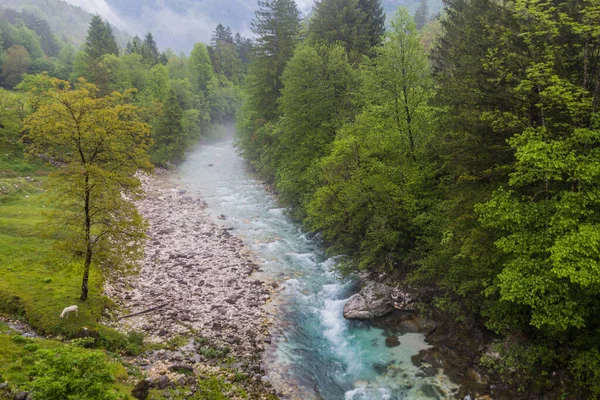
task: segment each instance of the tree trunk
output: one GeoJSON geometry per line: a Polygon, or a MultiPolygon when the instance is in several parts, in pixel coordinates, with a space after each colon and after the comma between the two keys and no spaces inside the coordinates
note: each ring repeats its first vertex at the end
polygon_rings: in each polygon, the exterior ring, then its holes
{"type": "Polygon", "coordinates": [[[91,227],[90,206],[90,197],[89,176],[86,172],[85,179],[85,194],[84,203],[85,223],[86,257],[84,267],[82,282],[82,289],[80,299],[84,302],[88,297],[88,288],[89,272],[92,259],[91,227]]]}
{"type": "Polygon", "coordinates": [[[82,289],[81,293],[80,300],[85,301],[88,297],[88,289],[89,271],[91,263],[92,255],[91,244],[88,244],[87,249],[82,282],[82,289]]]}

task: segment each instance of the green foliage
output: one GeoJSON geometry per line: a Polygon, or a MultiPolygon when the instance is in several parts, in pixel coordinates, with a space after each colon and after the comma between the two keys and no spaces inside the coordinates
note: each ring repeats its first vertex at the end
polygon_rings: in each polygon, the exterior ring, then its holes
{"type": "Polygon", "coordinates": [[[188,63],[188,67],[190,70],[190,80],[195,90],[202,91],[206,93],[209,85],[213,78],[213,69],[211,60],[205,45],[201,43],[195,44],[190,56],[188,63]]]}
{"type": "MultiPolygon", "coordinates": [[[[377,2],[325,0],[318,2],[308,29],[307,39],[295,52],[283,72],[281,97],[264,82],[274,82],[276,68],[250,69],[243,105],[238,119],[239,147],[261,175],[274,182],[282,201],[331,244],[330,252],[341,255],[344,269],[382,269],[411,286],[421,303],[472,329],[488,327],[501,337],[500,355],[487,363],[531,398],[544,397],[547,392],[592,398],[600,397],[598,384],[600,259],[599,211],[600,87],[600,4],[596,1],[446,0],[447,10],[440,22],[425,25],[423,38],[406,11],[400,11],[381,45],[374,48],[367,32],[369,10],[377,10],[377,2]],[[429,78],[429,63],[420,42],[433,51],[430,58],[434,81],[429,78]]],[[[422,0],[416,18],[420,29],[426,22],[428,3],[422,0]]]]}
{"type": "Polygon", "coordinates": [[[338,133],[330,154],[321,160],[322,182],[307,206],[308,222],[313,229],[322,231],[325,238],[334,243],[333,251],[346,255],[359,269],[382,268],[392,270],[400,264],[409,264],[417,237],[422,228],[424,208],[429,205],[427,186],[434,170],[428,162],[426,150],[431,137],[430,111],[426,104],[432,93],[425,54],[420,46],[414,23],[406,10],[400,9],[382,46],[377,49],[377,57],[364,66],[362,97],[367,104],[354,122],[344,126],[338,133]]]}
{"type": "Polygon", "coordinates": [[[203,379],[198,382],[197,391],[194,396],[195,399],[210,400],[226,400],[229,398],[223,393],[231,390],[231,384],[228,383],[213,376],[209,376],[207,379],[203,379]]]}
{"type": "Polygon", "coordinates": [[[127,96],[116,92],[104,98],[97,98],[97,87],[82,80],[74,91],[68,82],[42,77],[40,81],[49,83],[51,89],[42,93],[39,107],[25,122],[27,150],[32,157],[40,155],[60,163],[48,192],[61,204],[61,212],[50,215],[50,220],[65,245],[74,255],[85,255],[81,299],[86,300],[88,293],[88,276],[92,260],[108,274],[117,272],[122,273],[135,267],[135,262],[141,255],[141,242],[145,237],[145,223],[131,201],[141,196],[140,181],[133,175],[139,170],[150,169],[147,151],[150,142],[148,125],[138,121],[138,108],[127,103],[127,96]]]}
{"type": "Polygon", "coordinates": [[[275,0],[273,1],[260,1],[252,25],[253,32],[258,36],[244,90],[245,97],[237,117],[237,131],[239,146],[245,156],[265,178],[272,180],[275,174],[274,160],[272,160],[272,150],[276,146],[272,134],[274,127],[275,120],[280,114],[277,103],[283,87],[282,77],[286,64],[293,54],[300,28],[299,12],[294,2],[287,0],[275,0]]]}
{"type": "Polygon", "coordinates": [[[160,62],[160,56],[157,44],[154,39],[151,33],[149,31],[144,38],[143,43],[141,47],[141,53],[143,62],[149,65],[154,66],[160,62]]]}
{"type": "Polygon", "coordinates": [[[247,103],[266,120],[272,120],[277,114],[277,100],[280,96],[280,92],[283,86],[282,81],[282,75],[287,62],[291,58],[296,45],[297,36],[300,28],[299,13],[294,2],[287,0],[275,0],[273,1],[260,1],[252,25],[253,32],[258,36],[257,43],[254,49],[250,73],[251,77],[247,86],[249,96],[247,103]]]}
{"type": "Polygon", "coordinates": [[[50,400],[79,399],[109,400],[116,399],[125,399],[126,397],[116,391],[112,385],[115,380],[112,374],[111,367],[106,361],[105,357],[101,352],[85,350],[72,346],[66,346],[57,350],[40,349],[35,352],[36,360],[29,373],[33,379],[30,385],[33,395],[50,400]]]}
{"type": "MultiPolygon", "coordinates": [[[[28,164],[24,158],[23,153],[24,148],[20,140],[21,136],[22,118],[26,117],[28,110],[25,104],[25,97],[19,94],[0,89],[0,177],[7,175],[26,173],[33,171],[39,167],[39,163],[28,164]]],[[[0,189],[0,191],[4,196],[8,196],[9,194],[0,189]]]]}
{"type": "Polygon", "coordinates": [[[386,17],[380,0],[359,0],[358,5],[365,15],[365,22],[367,26],[367,31],[371,48],[381,44],[385,32],[385,21],[386,17]]]}
{"type": "MultiPolygon", "coordinates": [[[[353,64],[360,62],[362,55],[370,55],[372,41],[377,43],[380,38],[371,38],[370,33],[375,34],[383,33],[373,25],[377,17],[373,14],[369,20],[367,13],[359,5],[359,0],[322,0],[315,3],[314,14],[309,23],[309,44],[324,43],[330,45],[342,45],[353,64]]],[[[372,7],[367,7],[367,1],[362,1],[367,9],[372,7]]]]}
{"type": "Polygon", "coordinates": [[[280,193],[282,200],[288,204],[299,205],[304,203],[305,199],[316,187],[318,176],[318,160],[327,154],[336,134],[336,130],[351,118],[354,112],[352,96],[358,85],[356,73],[349,62],[344,48],[340,46],[319,45],[313,46],[306,45],[299,49],[288,64],[283,77],[284,87],[279,105],[283,116],[280,122],[281,132],[278,136],[276,186],[280,193]]]}
{"type": "Polygon", "coordinates": [[[119,56],[119,49],[110,25],[97,15],[92,18],[83,49],[83,70],[80,70],[79,76],[86,78],[90,82],[99,86],[102,94],[108,93],[108,87],[111,73],[107,70],[107,66],[103,62],[107,55],[119,56]]]}
{"type": "Polygon", "coordinates": [[[156,65],[149,71],[148,78],[146,84],[146,93],[154,100],[160,101],[167,97],[169,93],[170,88],[169,81],[169,75],[168,70],[165,66],[161,65],[156,65]]]}
{"type": "Polygon", "coordinates": [[[152,161],[155,165],[164,165],[168,161],[182,161],[186,143],[183,130],[182,121],[182,111],[177,98],[175,92],[171,89],[166,97],[161,115],[153,133],[154,144],[150,149],[150,153],[152,161]]]}
{"type": "MultiPolygon", "coordinates": [[[[213,68],[217,74],[221,74],[234,83],[239,83],[242,77],[243,68],[239,52],[229,27],[225,28],[222,24],[218,24],[211,40],[211,46],[208,48],[213,68]]],[[[204,64],[204,59],[198,61],[204,64]]]]}
{"type": "Polygon", "coordinates": [[[208,359],[221,359],[227,357],[231,350],[228,346],[214,346],[210,345],[207,339],[202,337],[194,338],[194,343],[197,353],[208,359]]]}
{"type": "Polygon", "coordinates": [[[57,63],[56,68],[54,73],[59,79],[68,80],[73,72],[74,62],[76,52],[75,48],[71,45],[67,43],[60,51],[58,55],[57,63]]]}
{"type": "Polygon", "coordinates": [[[3,57],[2,68],[2,77],[3,85],[8,88],[13,88],[20,82],[24,74],[28,71],[31,64],[31,58],[26,48],[20,45],[9,48],[3,57]]]}

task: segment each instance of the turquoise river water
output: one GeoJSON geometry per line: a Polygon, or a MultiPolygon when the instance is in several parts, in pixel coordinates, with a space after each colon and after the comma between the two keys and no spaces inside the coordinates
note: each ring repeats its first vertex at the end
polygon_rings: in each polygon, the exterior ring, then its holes
{"type": "Polygon", "coordinates": [[[224,214],[227,219],[222,222],[254,252],[265,278],[278,282],[281,286],[270,306],[272,317],[272,343],[266,347],[265,358],[268,380],[289,399],[362,400],[440,399],[453,398],[452,393],[456,388],[441,372],[433,376],[425,376],[411,361],[411,357],[427,347],[422,334],[410,333],[399,336],[400,346],[387,348],[382,330],[365,324],[344,320],[342,313],[344,303],[356,290],[356,283],[351,279],[341,280],[335,271],[335,260],[326,257],[319,241],[302,230],[299,225],[288,218],[276,199],[250,171],[233,146],[230,139],[216,144],[202,146],[190,154],[176,174],[177,182],[189,190],[201,194],[208,204],[208,212],[216,216],[224,214]]]}

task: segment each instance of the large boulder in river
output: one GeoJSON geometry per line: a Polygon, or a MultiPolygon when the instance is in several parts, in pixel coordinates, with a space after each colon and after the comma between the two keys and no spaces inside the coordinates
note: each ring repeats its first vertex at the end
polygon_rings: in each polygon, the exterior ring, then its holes
{"type": "Polygon", "coordinates": [[[344,306],[343,316],[347,319],[372,319],[386,314],[394,310],[394,303],[392,297],[392,288],[383,284],[372,282],[363,288],[360,293],[353,295],[344,306]]]}

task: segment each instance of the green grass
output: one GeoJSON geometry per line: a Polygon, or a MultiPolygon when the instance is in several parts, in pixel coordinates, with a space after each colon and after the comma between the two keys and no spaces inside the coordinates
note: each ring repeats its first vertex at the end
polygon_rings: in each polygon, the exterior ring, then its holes
{"type": "Polygon", "coordinates": [[[27,322],[40,334],[60,335],[70,337],[76,334],[84,327],[97,332],[96,347],[101,347],[114,352],[122,352],[136,354],[142,351],[141,338],[135,335],[125,336],[105,326],[98,324],[104,310],[110,306],[110,302],[102,296],[102,281],[99,274],[91,270],[89,299],[84,302],[79,300],[81,284],[81,272],[82,260],[74,260],[54,248],[55,240],[50,237],[45,228],[47,222],[43,213],[52,207],[42,195],[44,184],[50,178],[37,176],[32,179],[18,178],[0,179],[0,189],[6,188],[0,195],[0,312],[18,317],[27,322]],[[60,318],[60,314],[64,308],[71,305],[79,306],[79,317],[60,318]]]}
{"type": "MultiPolygon", "coordinates": [[[[55,241],[47,232],[44,212],[52,207],[43,195],[44,185],[50,178],[44,175],[31,175],[31,178],[19,177],[7,178],[0,175],[0,313],[11,315],[29,323],[39,334],[73,336],[84,327],[96,332],[92,346],[114,352],[137,353],[142,350],[142,338],[137,335],[126,336],[98,323],[104,309],[111,304],[101,296],[102,282],[98,274],[92,273],[90,281],[90,297],[85,303],[79,300],[81,281],[81,261],[66,256],[55,248],[55,241]],[[64,307],[74,304],[79,306],[79,316],[61,319],[60,314],[64,307]]],[[[21,388],[25,390],[30,380],[29,372],[36,359],[35,349],[60,349],[69,345],[57,340],[23,340],[5,325],[0,324],[0,380],[7,380],[13,389],[21,388]]],[[[111,364],[111,374],[116,378],[115,389],[128,396],[132,388],[126,380],[128,376],[126,368],[110,356],[105,354],[105,359],[111,364]]],[[[99,351],[91,349],[80,349],[81,353],[99,351]]]]}
{"type": "Polygon", "coordinates": [[[43,212],[49,208],[41,195],[44,179],[36,179],[32,182],[28,182],[21,178],[0,179],[0,188],[11,188],[0,199],[0,308],[0,312],[18,315],[24,318],[40,333],[68,335],[75,333],[84,326],[95,327],[107,302],[101,296],[101,283],[96,274],[92,274],[90,296],[89,301],[83,302],[79,301],[80,287],[80,262],[72,261],[54,249],[54,240],[47,235],[44,228],[46,222],[43,212]],[[79,318],[60,319],[59,316],[63,308],[72,305],[79,305],[79,318]]]}
{"type": "Polygon", "coordinates": [[[15,143],[15,139],[7,140],[0,134],[0,178],[23,176],[34,174],[38,174],[42,171],[51,169],[43,160],[35,159],[27,159],[24,154],[24,149],[23,145],[19,143],[15,143]]]}

